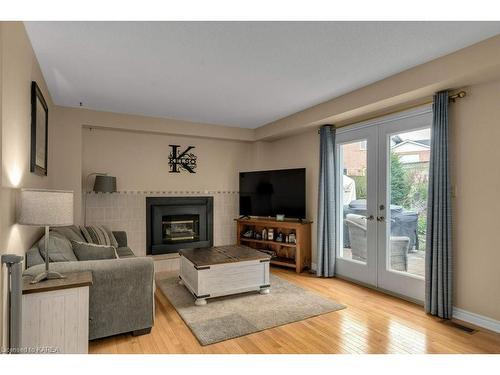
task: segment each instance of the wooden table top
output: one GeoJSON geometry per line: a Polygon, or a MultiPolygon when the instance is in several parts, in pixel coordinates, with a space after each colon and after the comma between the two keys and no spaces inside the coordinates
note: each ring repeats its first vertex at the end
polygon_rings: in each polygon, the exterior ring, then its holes
{"type": "Polygon", "coordinates": [[[92,279],[92,273],[89,271],[84,271],[84,272],[62,273],[65,278],[61,279],[55,279],[45,280],[35,284],[31,284],[32,277],[28,276],[23,276],[23,289],[22,293],[25,294],[45,292],[49,291],[87,286],[91,286],[93,282],[92,279]]]}
{"type": "Polygon", "coordinates": [[[232,245],[230,246],[222,246],[216,247],[181,250],[179,252],[180,255],[186,258],[193,263],[196,267],[200,267],[221,264],[253,260],[259,260],[268,261],[271,259],[270,255],[244,245],[232,245]]]}

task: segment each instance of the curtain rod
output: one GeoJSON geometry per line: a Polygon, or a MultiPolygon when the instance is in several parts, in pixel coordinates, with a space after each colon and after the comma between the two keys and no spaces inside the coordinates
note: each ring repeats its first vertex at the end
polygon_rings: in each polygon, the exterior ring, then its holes
{"type": "MultiPolygon", "coordinates": [[[[324,124],[327,125],[333,126],[336,128],[340,128],[352,125],[361,122],[367,121],[381,117],[392,115],[392,114],[408,110],[429,104],[433,104],[433,99],[425,102],[405,107],[392,111],[385,113],[383,113],[376,115],[363,119],[350,123],[344,124],[339,126],[330,124],[324,124]]],[[[457,93],[449,96],[449,102],[455,103],[457,99],[461,99],[467,96],[466,91],[462,90],[457,93]]],[[[321,132],[318,128],[318,134],[321,132]]]]}
{"type": "Polygon", "coordinates": [[[455,99],[460,99],[465,97],[467,94],[466,92],[462,90],[455,94],[449,96],[449,101],[454,103],[457,100],[455,99]]]}

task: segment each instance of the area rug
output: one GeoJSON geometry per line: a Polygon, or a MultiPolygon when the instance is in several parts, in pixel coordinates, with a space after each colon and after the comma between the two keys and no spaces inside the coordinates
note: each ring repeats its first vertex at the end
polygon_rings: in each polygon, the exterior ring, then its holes
{"type": "Polygon", "coordinates": [[[271,283],[271,294],[263,295],[256,293],[248,293],[219,298],[209,299],[207,305],[195,307],[193,295],[183,286],[178,284],[178,277],[173,274],[169,274],[156,280],[157,285],[171,303],[199,341],[201,345],[208,345],[278,326],[302,320],[319,315],[343,309],[345,306],[288,282],[274,275],[270,275],[271,283]]]}

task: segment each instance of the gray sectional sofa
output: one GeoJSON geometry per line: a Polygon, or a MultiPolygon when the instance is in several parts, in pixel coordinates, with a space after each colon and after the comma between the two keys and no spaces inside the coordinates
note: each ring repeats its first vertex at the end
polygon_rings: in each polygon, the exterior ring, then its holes
{"type": "MultiPolygon", "coordinates": [[[[95,339],[123,333],[131,332],[136,335],[149,333],[153,325],[154,311],[154,270],[153,259],[146,257],[136,257],[133,252],[127,245],[127,237],[125,232],[113,232],[118,244],[117,250],[118,259],[78,261],[65,244],[64,238],[71,240],[81,240],[76,226],[61,228],[55,228],[51,231],[49,251],[52,270],[62,273],[85,271],[92,271],[93,283],[89,291],[89,340],[95,339]]],[[[43,238],[26,253],[26,269],[22,275],[28,278],[36,275],[44,270],[43,246],[43,238]]]]}

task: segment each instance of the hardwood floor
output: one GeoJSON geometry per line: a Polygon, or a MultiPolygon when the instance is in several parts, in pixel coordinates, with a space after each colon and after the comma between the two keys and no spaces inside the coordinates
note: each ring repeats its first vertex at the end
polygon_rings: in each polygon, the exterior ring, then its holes
{"type": "Polygon", "coordinates": [[[91,341],[89,347],[89,353],[180,353],[312,353],[500,353],[500,335],[482,329],[471,334],[443,323],[438,319],[425,314],[422,307],[349,282],[337,279],[320,279],[307,274],[298,275],[288,270],[273,268],[273,273],[289,281],[333,299],[347,306],[345,309],[234,339],[202,347],[172,306],[160,291],[156,291],[156,319],[151,334],[137,337],[127,334],[91,341]]]}

